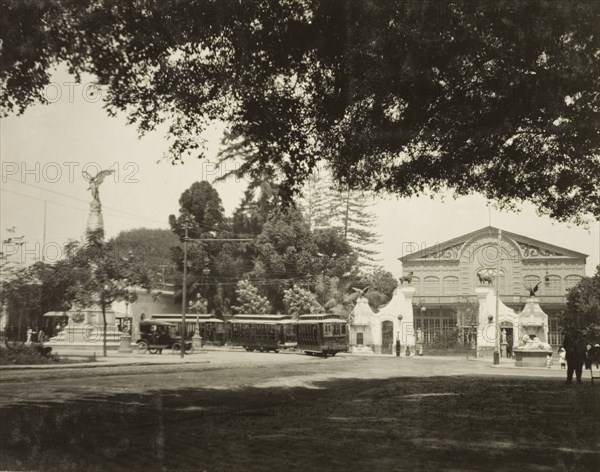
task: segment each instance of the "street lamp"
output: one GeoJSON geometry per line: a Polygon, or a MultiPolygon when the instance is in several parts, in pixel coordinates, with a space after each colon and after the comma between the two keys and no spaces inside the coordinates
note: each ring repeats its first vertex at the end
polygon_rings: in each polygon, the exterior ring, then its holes
{"type": "MultiPolygon", "coordinates": [[[[396,356],[399,357],[400,357],[401,347],[400,335],[401,329],[397,332],[396,349],[396,356]]],[[[403,318],[403,315],[399,314],[397,318],[398,318],[399,324],[400,324],[403,318]]]]}
{"type": "Polygon", "coordinates": [[[493,364],[497,366],[500,362],[500,341],[499,318],[499,306],[500,302],[499,295],[500,283],[501,261],[501,251],[502,231],[501,229],[498,230],[497,251],[497,258],[496,281],[496,296],[495,319],[495,348],[493,356],[493,364]]]}
{"type": "MultiPolygon", "coordinates": [[[[199,292],[196,295],[196,302],[193,306],[196,310],[196,329],[194,334],[192,338],[192,345],[194,350],[201,349],[202,345],[202,338],[200,334],[200,327],[199,318],[201,303],[201,296],[199,292]]],[[[190,301],[190,306],[192,306],[191,303],[190,301]]]]}
{"type": "Polygon", "coordinates": [[[118,352],[123,353],[131,353],[132,351],[131,343],[133,338],[133,316],[129,320],[128,309],[129,303],[127,300],[125,303],[126,310],[125,314],[124,323],[130,324],[130,330],[127,329],[128,326],[122,325],[122,329],[119,341],[120,341],[119,346],[118,352]]]}

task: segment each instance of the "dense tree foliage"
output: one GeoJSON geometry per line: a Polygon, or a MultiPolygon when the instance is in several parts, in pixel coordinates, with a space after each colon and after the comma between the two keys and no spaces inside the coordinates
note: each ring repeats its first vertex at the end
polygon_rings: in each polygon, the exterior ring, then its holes
{"type": "Polygon", "coordinates": [[[322,308],[315,298],[314,294],[308,290],[301,287],[295,286],[284,291],[283,299],[286,311],[290,315],[295,318],[305,314],[318,313],[322,312],[322,308]]]}
{"type": "Polygon", "coordinates": [[[171,231],[164,229],[157,229],[139,228],[137,229],[123,231],[110,241],[108,242],[119,254],[131,256],[144,261],[150,270],[150,274],[156,285],[161,284],[173,284],[176,270],[176,266],[173,261],[173,248],[180,247],[180,242],[176,235],[171,231]]]}
{"type": "Polygon", "coordinates": [[[239,207],[235,210],[232,220],[232,229],[235,234],[251,237],[255,237],[259,235],[270,216],[277,207],[277,186],[265,181],[256,182],[252,182],[249,186],[239,207]]]}
{"type": "Polygon", "coordinates": [[[369,287],[369,291],[365,295],[369,301],[371,307],[375,310],[388,303],[391,299],[394,291],[398,284],[397,279],[390,272],[385,270],[380,267],[375,267],[369,272],[362,274],[361,275],[356,282],[359,287],[369,287]]]}
{"type": "Polygon", "coordinates": [[[248,280],[242,280],[238,282],[236,290],[237,301],[237,305],[231,307],[236,313],[249,314],[268,314],[272,312],[271,307],[266,297],[260,295],[257,288],[252,285],[248,280]]]}
{"type": "Polygon", "coordinates": [[[596,269],[596,274],[592,277],[585,277],[575,286],[569,290],[567,297],[567,305],[559,320],[562,329],[564,334],[572,339],[578,339],[582,336],[587,342],[600,343],[600,264],[596,269]]]}
{"type": "Polygon", "coordinates": [[[108,113],[125,112],[143,133],[167,123],[173,160],[203,153],[200,134],[214,118],[230,124],[229,136],[244,159],[240,172],[271,172],[282,179],[281,195],[288,199],[322,158],[331,164],[335,180],[353,188],[388,190],[404,196],[450,188],[461,194],[478,192],[507,206],[524,199],[555,219],[579,221],[584,215],[600,215],[600,114],[600,2],[535,0],[518,2],[479,0],[371,0],[367,1],[319,0],[240,1],[236,0],[138,0],[118,3],[112,0],[2,1],[1,31],[2,51],[0,78],[3,87],[2,102],[5,113],[24,110],[33,103],[46,100],[43,92],[54,66],[65,62],[73,74],[90,73],[97,77],[108,113]]]}
{"type": "Polygon", "coordinates": [[[37,262],[30,266],[17,268],[9,273],[3,271],[0,289],[0,300],[7,315],[7,323],[6,328],[8,336],[24,340],[23,337],[29,327],[36,330],[44,326],[43,314],[50,311],[65,312],[71,308],[73,300],[72,293],[78,277],[78,273],[67,270],[67,262],[59,261],[53,265],[41,262],[37,262]]]}
{"type": "Polygon", "coordinates": [[[188,227],[188,236],[195,239],[204,233],[211,233],[219,230],[225,219],[221,199],[218,193],[210,183],[206,181],[200,181],[192,184],[190,188],[185,190],[179,199],[180,211],[178,216],[172,215],[168,216],[172,231],[183,238],[185,231],[186,223],[188,227]]]}
{"type": "MultiPolygon", "coordinates": [[[[173,231],[183,239],[186,225],[188,229],[188,237],[196,240],[188,244],[188,270],[187,295],[190,300],[199,293],[208,300],[208,310],[220,316],[227,314],[235,295],[235,285],[240,278],[253,267],[251,259],[254,253],[250,244],[242,242],[233,242],[211,241],[212,239],[233,238],[242,238],[232,232],[231,221],[225,216],[221,199],[216,189],[207,180],[194,183],[182,193],[179,201],[180,210],[178,215],[170,215],[169,220],[173,231]]],[[[180,273],[175,282],[177,287],[175,297],[178,301],[182,295],[182,286],[183,252],[181,247],[176,247],[172,253],[173,261],[179,269],[180,273]]]]}
{"type": "Polygon", "coordinates": [[[264,226],[255,243],[256,253],[253,270],[248,274],[251,280],[261,284],[264,292],[272,304],[275,311],[284,311],[283,290],[294,284],[309,284],[319,267],[320,259],[317,254],[318,248],[312,238],[311,232],[300,211],[291,208],[285,211],[275,212],[264,226]]]}

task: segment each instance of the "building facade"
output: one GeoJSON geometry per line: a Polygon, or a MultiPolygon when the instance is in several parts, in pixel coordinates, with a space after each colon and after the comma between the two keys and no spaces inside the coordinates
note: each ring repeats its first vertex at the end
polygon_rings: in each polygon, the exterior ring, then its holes
{"type": "MultiPolygon", "coordinates": [[[[501,303],[520,313],[533,289],[540,305],[549,318],[549,343],[557,347],[562,341],[558,324],[558,315],[565,306],[567,290],[577,284],[584,276],[587,255],[530,238],[526,236],[500,230],[490,226],[428,248],[408,245],[403,249],[407,254],[400,258],[404,272],[410,280],[410,285],[415,288],[413,302],[415,330],[421,328],[426,343],[442,343],[445,338],[456,339],[456,331],[464,343],[474,342],[473,331],[479,323],[477,316],[477,288],[490,287],[499,292],[501,303]]],[[[512,336],[511,326],[501,326],[512,336]]]]}

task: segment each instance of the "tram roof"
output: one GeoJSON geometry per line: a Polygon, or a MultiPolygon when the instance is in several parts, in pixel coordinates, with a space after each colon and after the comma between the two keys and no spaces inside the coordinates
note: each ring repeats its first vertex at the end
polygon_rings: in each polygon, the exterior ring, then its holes
{"type": "Polygon", "coordinates": [[[329,319],[335,319],[345,321],[341,316],[329,313],[315,313],[311,314],[307,314],[298,316],[300,320],[321,320],[326,318],[329,319]]]}
{"type": "Polygon", "coordinates": [[[176,326],[175,324],[160,320],[144,320],[140,321],[140,326],[149,326],[153,325],[158,326],[176,326]]]}
{"type": "MultiPolygon", "coordinates": [[[[215,317],[209,314],[201,314],[197,315],[193,314],[186,314],[186,323],[195,323],[197,318],[199,322],[208,322],[223,323],[223,320],[215,317]]],[[[151,316],[151,320],[166,320],[176,322],[181,322],[182,318],[182,314],[156,314],[151,316]]]]}
{"type": "Polygon", "coordinates": [[[233,319],[251,319],[272,320],[282,320],[291,319],[291,315],[273,314],[238,314],[233,316],[233,319]]]}
{"type": "Polygon", "coordinates": [[[322,314],[309,314],[300,316],[297,322],[299,324],[311,324],[316,322],[329,323],[342,323],[346,324],[348,322],[340,316],[326,313],[322,314]]]}
{"type": "Polygon", "coordinates": [[[239,324],[243,323],[246,324],[293,324],[297,322],[288,315],[258,315],[241,314],[233,316],[229,321],[232,323],[239,324]]]}

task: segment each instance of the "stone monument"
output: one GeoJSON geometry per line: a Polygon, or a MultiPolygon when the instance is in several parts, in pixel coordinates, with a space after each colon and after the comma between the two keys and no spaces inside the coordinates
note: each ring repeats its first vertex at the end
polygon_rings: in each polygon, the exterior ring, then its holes
{"type": "Polygon", "coordinates": [[[356,304],[351,313],[351,320],[349,328],[350,350],[352,353],[367,354],[374,354],[374,341],[373,337],[374,325],[376,322],[376,317],[368,302],[368,299],[361,293],[356,301],[356,304]]]}
{"type": "MultiPolygon", "coordinates": [[[[49,340],[56,352],[65,351],[95,351],[102,348],[104,331],[100,307],[94,306],[84,309],[75,308],[67,312],[68,322],[58,334],[49,340]]],[[[88,182],[92,197],[90,205],[90,213],[87,221],[86,234],[98,232],[102,234],[104,229],[99,192],[99,188],[106,177],[116,171],[108,169],[100,171],[94,176],[83,170],[83,177],[88,182]]],[[[125,329],[121,334],[115,326],[115,313],[111,310],[106,311],[107,331],[106,335],[107,341],[107,349],[112,350],[118,349],[122,352],[131,352],[131,337],[125,329]]]]}
{"type": "Polygon", "coordinates": [[[85,171],[83,172],[83,176],[89,183],[89,189],[92,195],[92,201],[90,204],[90,212],[87,223],[87,232],[94,232],[99,230],[103,230],[103,220],[101,210],[102,208],[99,195],[99,188],[106,176],[110,175],[116,171],[109,169],[100,171],[93,177],[85,171]]]}
{"type": "Polygon", "coordinates": [[[524,333],[518,345],[514,347],[513,351],[515,356],[515,365],[521,367],[547,367],[548,358],[552,353],[552,348],[548,343],[548,315],[540,308],[537,297],[529,296],[525,307],[519,316],[519,322],[520,332],[524,333]]]}
{"type": "MultiPolygon", "coordinates": [[[[96,353],[101,354],[103,347],[103,332],[102,313],[100,307],[94,306],[88,308],[80,309],[74,308],[64,314],[68,317],[68,323],[53,337],[47,341],[53,348],[53,352],[61,354],[76,352],[96,353]]],[[[119,346],[119,338],[120,334],[115,326],[115,312],[111,310],[106,311],[107,325],[107,350],[117,350],[119,346]]],[[[45,315],[51,315],[55,312],[51,312],[45,315]]]]}

